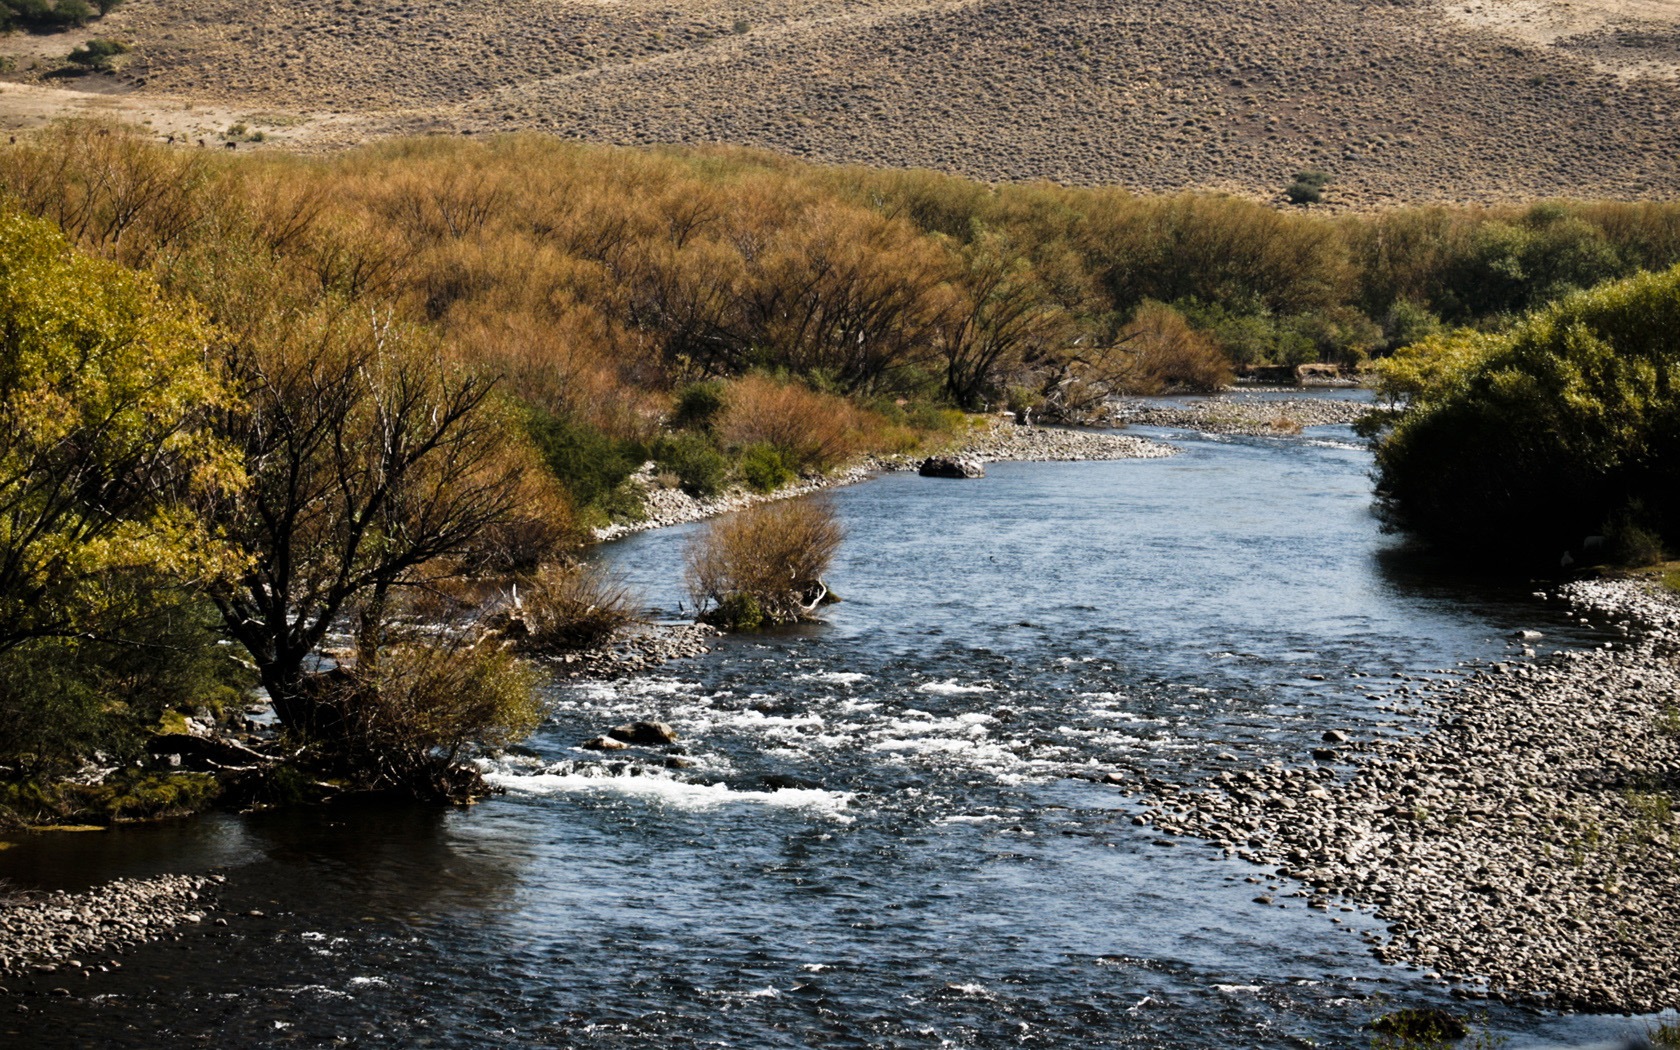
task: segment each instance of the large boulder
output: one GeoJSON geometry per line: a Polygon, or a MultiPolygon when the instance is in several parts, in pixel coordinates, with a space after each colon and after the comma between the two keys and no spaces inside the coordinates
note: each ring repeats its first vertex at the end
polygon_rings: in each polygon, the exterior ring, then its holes
{"type": "Polygon", "coordinates": [[[921,464],[917,473],[924,477],[967,479],[985,477],[985,470],[983,462],[976,458],[965,456],[936,456],[925,459],[921,464]]]}

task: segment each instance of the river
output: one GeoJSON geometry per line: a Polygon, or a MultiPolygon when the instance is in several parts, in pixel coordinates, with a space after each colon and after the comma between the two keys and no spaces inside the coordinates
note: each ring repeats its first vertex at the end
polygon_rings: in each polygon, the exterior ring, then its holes
{"type": "MultiPolygon", "coordinates": [[[[523,754],[498,762],[491,776],[507,794],[466,810],[328,809],[34,838],[0,853],[0,876],[35,887],[80,887],[118,876],[222,869],[226,925],[123,954],[121,969],[66,979],[70,996],[0,1000],[0,1029],[23,1046],[850,1047],[1368,1047],[1361,1025],[1395,1006],[1441,1005],[1474,1015],[1490,1039],[1512,1047],[1601,1041],[1644,1029],[1640,1019],[1570,1016],[1458,999],[1420,972],[1373,961],[1358,934],[1381,926],[1363,911],[1310,911],[1271,875],[1209,846],[1168,840],[1130,819],[1138,810],[1103,774],[1187,783],[1243,763],[1304,762],[1325,729],[1416,733],[1408,698],[1421,680],[1521,654],[1515,631],[1542,629],[1546,645],[1597,645],[1601,638],[1519,587],[1472,586],[1417,562],[1372,516],[1369,455],[1345,427],[1272,439],[1152,432],[1184,450],[1170,460],[992,465],[981,482],[940,481],[896,474],[832,493],[849,536],[829,581],[844,598],[818,627],[725,641],[713,654],[623,682],[556,688],[554,713],[523,754]],[[665,769],[574,749],[609,726],[639,717],[666,720],[680,732],[690,767],[665,769]],[[1253,901],[1273,885],[1284,908],[1253,901]]],[[[636,535],[598,550],[663,616],[676,616],[686,527],[636,535]]]]}

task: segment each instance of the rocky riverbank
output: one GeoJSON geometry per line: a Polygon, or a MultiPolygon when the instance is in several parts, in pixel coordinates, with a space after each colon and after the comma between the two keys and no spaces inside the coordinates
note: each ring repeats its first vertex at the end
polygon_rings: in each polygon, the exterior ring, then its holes
{"type": "Polygon", "coordinates": [[[0,976],[34,973],[85,973],[121,965],[108,956],[125,947],[166,937],[177,925],[203,923],[217,906],[207,891],[224,880],[219,876],[168,875],[144,880],[117,880],[90,890],[73,893],[20,894],[0,902],[0,976]]]}
{"type": "Polygon", "coordinates": [[[1366,905],[1388,923],[1389,938],[1368,934],[1378,958],[1428,967],[1463,995],[1521,999],[1566,1009],[1648,1012],[1680,1005],[1680,826],[1673,807],[1680,774],[1680,600],[1644,581],[1574,582],[1557,595],[1578,615],[1629,633],[1626,644],[1495,666],[1455,682],[1410,682],[1401,688],[1405,713],[1423,720],[1428,732],[1413,737],[1369,739],[1331,727],[1302,766],[1227,772],[1195,791],[1154,782],[1137,819],[1169,834],[1199,837],[1277,873],[1255,901],[1265,907],[1303,902],[1320,910],[1366,905]]]}
{"type": "Polygon", "coordinates": [[[1373,407],[1367,402],[1333,398],[1261,399],[1239,393],[1192,401],[1165,402],[1153,399],[1132,398],[1120,399],[1110,403],[1105,421],[1110,426],[1138,425],[1192,429],[1204,433],[1257,435],[1261,436],[1296,433],[1307,427],[1351,424],[1373,407]]]}
{"type": "Polygon", "coordinates": [[[635,627],[617,635],[609,642],[599,647],[545,658],[542,663],[557,677],[567,679],[609,679],[640,673],[676,659],[690,658],[710,652],[712,640],[720,636],[720,630],[705,624],[650,624],[635,627]]]}
{"type": "MultiPolygon", "coordinates": [[[[923,456],[895,455],[874,457],[822,477],[810,478],[768,494],[737,487],[712,498],[697,499],[676,488],[657,487],[654,471],[646,467],[631,480],[644,488],[645,518],[640,522],[617,524],[595,530],[595,538],[602,542],[638,532],[707,519],[769,501],[792,498],[863,481],[880,473],[916,469],[923,456]]],[[[1175,453],[1170,446],[1136,437],[1081,429],[1022,426],[994,420],[975,430],[968,438],[955,444],[947,454],[975,458],[985,462],[1018,461],[1090,461],[1164,457],[1175,453]]]]}

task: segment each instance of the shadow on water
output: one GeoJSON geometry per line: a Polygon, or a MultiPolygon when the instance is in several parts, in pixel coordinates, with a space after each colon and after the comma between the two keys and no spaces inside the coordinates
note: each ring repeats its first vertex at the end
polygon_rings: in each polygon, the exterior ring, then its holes
{"type": "MultiPolygon", "coordinates": [[[[1078,1042],[1146,1047],[1365,1046],[1357,1027],[1390,1004],[1454,1006],[1442,987],[1371,959],[1358,935],[1381,927],[1369,914],[1256,905],[1257,886],[1287,890],[1271,873],[1134,824],[1126,791],[1095,782],[1106,772],[1192,781],[1235,761],[1301,761],[1326,726],[1401,733],[1408,679],[1521,656],[1516,630],[1543,629],[1547,645],[1591,644],[1596,637],[1516,587],[1471,586],[1397,550],[1370,513],[1369,457],[1347,431],[1328,427],[1294,439],[1180,438],[1181,456],[1150,462],[994,465],[983,482],[937,482],[899,474],[833,494],[850,535],[831,579],[845,599],[819,628],[725,641],[712,655],[624,681],[554,688],[552,717],[529,743],[538,759],[509,760],[489,772],[509,795],[466,811],[318,811],[32,841],[0,853],[0,874],[41,885],[80,886],[123,875],[223,867],[226,926],[131,952],[120,971],[75,978],[70,998],[52,997],[49,974],[0,1001],[0,1035],[20,1045],[417,1046],[1063,1047],[1078,1042]],[[577,743],[620,721],[650,716],[677,727],[688,769],[582,752],[577,743]]],[[[634,536],[597,552],[662,611],[676,613],[686,528],[634,536]]],[[[1616,1036],[1638,1023],[1491,1008],[1487,1024],[1513,1043],[1616,1036]]]]}

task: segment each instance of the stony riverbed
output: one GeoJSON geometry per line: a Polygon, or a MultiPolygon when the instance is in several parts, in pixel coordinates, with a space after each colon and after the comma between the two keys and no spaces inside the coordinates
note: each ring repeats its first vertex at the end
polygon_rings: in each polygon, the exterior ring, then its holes
{"type": "Polygon", "coordinates": [[[1402,687],[1396,713],[1417,719],[1427,731],[1411,737],[1370,739],[1326,727],[1323,746],[1294,766],[1224,772],[1196,791],[1154,783],[1137,818],[1169,834],[1202,838],[1276,872],[1277,879],[1255,877],[1259,907],[1376,908],[1391,936],[1368,935],[1378,958],[1428,967],[1464,995],[1525,999],[1563,1008],[1640,1012],[1680,1007],[1679,824],[1670,804],[1680,777],[1680,604],[1673,595],[1636,580],[1570,583],[1556,596],[1581,616],[1627,630],[1627,644],[1494,666],[1465,680],[1415,680],[1402,687]]]}

